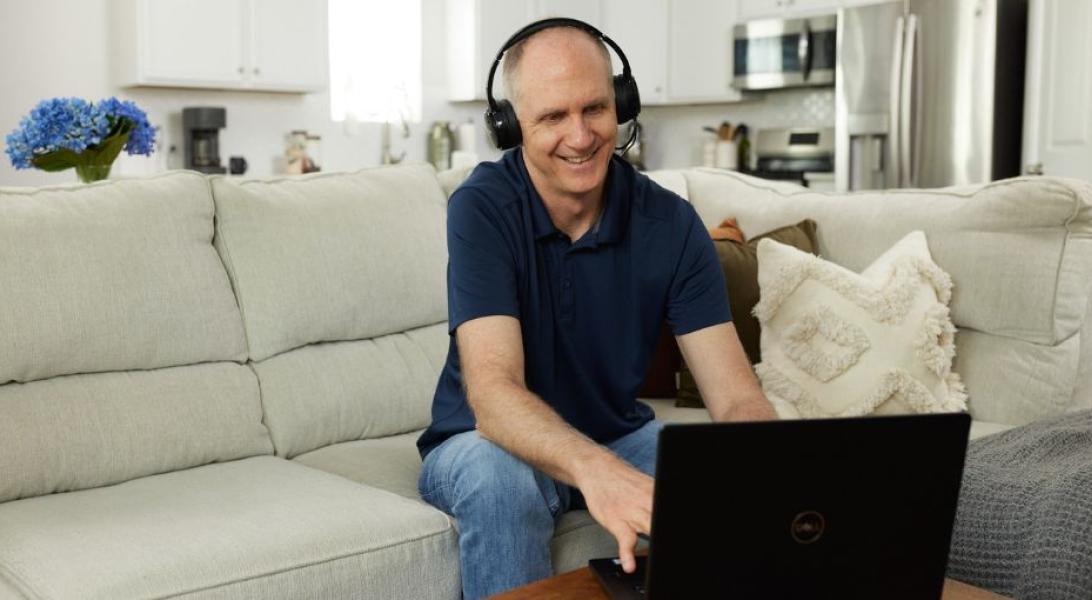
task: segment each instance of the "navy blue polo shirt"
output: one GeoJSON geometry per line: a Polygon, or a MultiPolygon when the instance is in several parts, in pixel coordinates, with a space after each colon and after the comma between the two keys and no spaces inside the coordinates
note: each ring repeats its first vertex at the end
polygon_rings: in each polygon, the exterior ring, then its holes
{"type": "Polygon", "coordinates": [[[454,332],[462,323],[485,316],[506,315],[520,320],[527,387],[553,408],[569,424],[597,442],[606,443],[636,430],[654,417],[652,409],[635,398],[647,372],[663,319],[677,336],[731,320],[725,282],[710,236],[691,205],[641,174],[617,156],[609,165],[602,212],[597,224],[575,242],[553,225],[541,198],[529,180],[520,147],[507,152],[498,162],[480,164],[449,199],[447,230],[449,257],[448,274],[449,352],[434,395],[431,425],[417,441],[422,457],[450,436],[475,428],[475,419],[466,399],[454,332]]]}

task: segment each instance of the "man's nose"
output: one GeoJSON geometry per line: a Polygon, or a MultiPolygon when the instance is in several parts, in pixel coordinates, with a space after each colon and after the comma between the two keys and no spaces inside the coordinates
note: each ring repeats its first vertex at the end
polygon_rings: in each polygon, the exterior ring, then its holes
{"type": "Polygon", "coordinates": [[[572,120],[572,124],[567,139],[568,144],[575,149],[580,149],[588,147],[594,143],[594,135],[590,126],[586,118],[581,115],[572,120]]]}

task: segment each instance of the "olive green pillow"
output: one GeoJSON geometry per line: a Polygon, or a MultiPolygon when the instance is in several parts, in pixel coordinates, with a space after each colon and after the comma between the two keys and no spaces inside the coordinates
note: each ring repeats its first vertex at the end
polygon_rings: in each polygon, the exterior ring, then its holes
{"type": "MultiPolygon", "coordinates": [[[[771,239],[813,254],[818,254],[815,221],[805,220],[794,225],[782,227],[759,235],[745,243],[728,240],[713,240],[725,277],[733,320],[737,333],[748,358],[752,364],[760,363],[760,326],[757,319],[752,315],[752,310],[759,300],[757,245],[763,239],[771,239]]],[[[681,364],[676,406],[698,408],[705,407],[694,379],[683,359],[681,364]]]]}

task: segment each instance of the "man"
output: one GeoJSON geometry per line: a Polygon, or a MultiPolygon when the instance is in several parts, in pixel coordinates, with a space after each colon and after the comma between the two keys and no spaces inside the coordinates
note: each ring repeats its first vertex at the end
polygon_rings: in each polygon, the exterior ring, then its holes
{"type": "Polygon", "coordinates": [[[556,520],[568,509],[586,505],[593,518],[616,538],[624,569],[633,572],[636,535],[650,531],[656,437],[660,427],[648,406],[635,400],[664,317],[669,321],[715,421],[774,419],[774,412],[761,392],[730,321],[725,285],[712,243],[694,210],[684,200],[656,185],[613,154],[617,128],[609,54],[598,38],[577,27],[552,27],[534,34],[506,51],[504,77],[522,131],[522,143],[497,162],[480,165],[452,196],[448,208],[450,351],[433,403],[432,424],[418,442],[425,461],[419,485],[423,499],[454,516],[458,522],[463,596],[474,599],[552,575],[550,544],[556,520]]]}

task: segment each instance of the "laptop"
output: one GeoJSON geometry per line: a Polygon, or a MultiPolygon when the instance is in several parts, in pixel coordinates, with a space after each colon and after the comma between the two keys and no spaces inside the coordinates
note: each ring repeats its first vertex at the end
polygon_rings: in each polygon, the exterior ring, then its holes
{"type": "Polygon", "coordinates": [[[596,559],[588,563],[612,598],[830,598],[937,599],[941,597],[970,427],[968,414],[947,414],[713,424],[665,425],[659,439],[653,513],[648,557],[640,559],[638,573],[624,574],[616,558],[596,559]]]}

